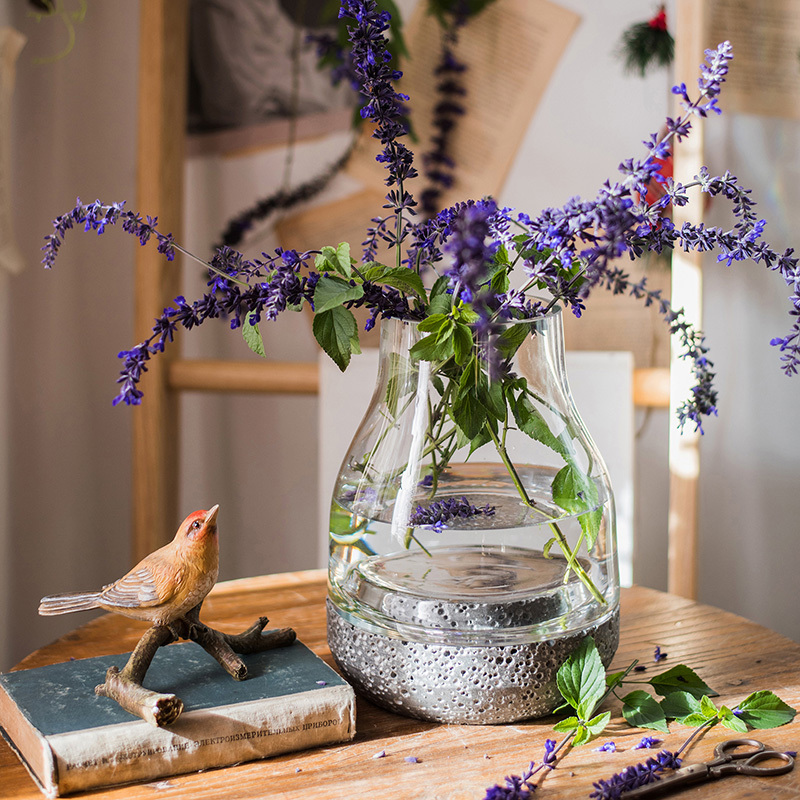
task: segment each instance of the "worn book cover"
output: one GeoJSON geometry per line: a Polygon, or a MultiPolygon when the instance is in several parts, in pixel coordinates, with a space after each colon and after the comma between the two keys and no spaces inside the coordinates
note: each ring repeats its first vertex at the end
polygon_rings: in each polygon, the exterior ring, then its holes
{"type": "Polygon", "coordinates": [[[115,701],[94,695],[94,687],[103,681],[109,666],[124,667],[129,654],[83,659],[0,675],[0,725],[4,734],[44,792],[51,797],[104,786],[151,779],[241,762],[350,739],[355,735],[355,696],[350,686],[302,643],[244,656],[249,678],[240,682],[231,678],[209,654],[192,642],[164,646],[157,652],[143,683],[153,691],[174,693],[184,701],[184,713],[169,728],[156,728],[121,709],[115,701]]]}

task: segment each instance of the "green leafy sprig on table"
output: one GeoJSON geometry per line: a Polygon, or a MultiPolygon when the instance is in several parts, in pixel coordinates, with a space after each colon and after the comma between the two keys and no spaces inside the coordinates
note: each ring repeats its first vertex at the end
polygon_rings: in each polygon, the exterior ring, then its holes
{"type": "MultiPolygon", "coordinates": [[[[724,705],[717,707],[710,698],[718,695],[692,669],[681,663],[646,679],[630,678],[639,660],[635,660],[623,671],[607,674],[594,641],[588,636],[580,646],[557,671],[557,687],[565,702],[555,713],[569,709],[575,712],[553,725],[554,732],[565,734],[558,744],[550,743],[542,763],[536,767],[532,763],[522,777],[512,776],[506,778],[506,786],[522,788],[514,797],[525,798],[534,787],[533,778],[545,768],[553,769],[561,751],[569,744],[580,747],[595,739],[604,731],[611,719],[611,711],[598,711],[606,699],[613,694],[623,702],[622,715],[630,726],[670,733],[668,723],[672,721],[695,728],[673,755],[677,758],[701,732],[719,724],[738,733],[745,733],[751,729],[766,729],[779,727],[792,721],[798,712],[769,690],[754,691],[732,709],[724,705]],[[649,685],[654,694],[641,689],[634,689],[621,697],[617,691],[625,684],[649,685]]],[[[504,787],[496,786],[487,790],[486,798],[504,798],[504,787]]]]}

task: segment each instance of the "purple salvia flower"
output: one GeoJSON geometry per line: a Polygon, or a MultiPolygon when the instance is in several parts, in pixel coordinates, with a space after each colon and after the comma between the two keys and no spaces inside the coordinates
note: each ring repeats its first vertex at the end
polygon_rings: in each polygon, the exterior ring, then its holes
{"type": "Polygon", "coordinates": [[[477,516],[494,516],[495,508],[487,505],[479,508],[469,502],[465,496],[460,498],[448,498],[444,500],[432,502],[426,507],[419,505],[410,518],[409,523],[413,526],[422,526],[430,528],[438,533],[450,522],[455,519],[468,519],[477,516]]]}
{"type": "Polygon", "coordinates": [[[618,800],[622,797],[623,793],[654,782],[660,779],[660,773],[668,769],[676,769],[680,767],[681,761],[677,754],[670,751],[662,751],[655,757],[651,757],[643,764],[628,767],[606,780],[600,780],[593,784],[595,791],[589,795],[594,800],[618,800]]]}
{"type": "Polygon", "coordinates": [[[631,749],[653,749],[662,743],[663,740],[655,737],[649,736],[645,736],[631,749]]]}
{"type": "Polygon", "coordinates": [[[654,737],[649,736],[645,736],[631,749],[652,749],[661,744],[662,740],[654,737]]]}
{"type": "Polygon", "coordinates": [[[617,750],[616,744],[612,741],[610,741],[594,749],[595,752],[616,752],[617,750]]]}
{"type": "Polygon", "coordinates": [[[487,789],[483,800],[529,800],[536,787],[529,781],[536,770],[534,770],[534,762],[530,762],[529,766],[522,776],[512,775],[504,777],[504,785],[497,784],[487,789]]]}
{"type": "MultiPolygon", "coordinates": [[[[362,118],[370,118],[376,125],[373,135],[383,144],[383,150],[376,158],[388,171],[386,185],[399,187],[387,195],[388,205],[398,217],[404,210],[412,210],[416,203],[404,187],[404,182],[417,175],[411,151],[397,139],[407,133],[407,125],[404,121],[404,104],[409,98],[395,91],[393,84],[403,74],[390,66],[391,57],[384,34],[389,27],[390,15],[386,12],[379,11],[375,0],[342,0],[338,17],[352,19],[356,24],[348,26],[353,68],[367,102],[361,111],[362,118]]],[[[401,241],[394,241],[398,247],[401,241]]]]}
{"type": "Polygon", "coordinates": [[[488,270],[497,247],[497,243],[486,243],[489,232],[489,220],[498,209],[493,201],[482,201],[471,205],[467,205],[462,208],[449,225],[450,233],[443,246],[444,252],[452,257],[452,265],[444,272],[450,279],[452,287],[460,287],[461,298],[468,302],[476,300],[482,286],[487,279],[488,270]]]}

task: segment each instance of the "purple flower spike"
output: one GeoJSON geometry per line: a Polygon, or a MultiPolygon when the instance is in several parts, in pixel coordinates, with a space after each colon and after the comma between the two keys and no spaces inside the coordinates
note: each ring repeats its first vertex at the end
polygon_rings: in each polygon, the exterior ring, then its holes
{"type": "Polygon", "coordinates": [[[631,749],[652,749],[661,744],[662,740],[654,737],[645,736],[631,749]]]}

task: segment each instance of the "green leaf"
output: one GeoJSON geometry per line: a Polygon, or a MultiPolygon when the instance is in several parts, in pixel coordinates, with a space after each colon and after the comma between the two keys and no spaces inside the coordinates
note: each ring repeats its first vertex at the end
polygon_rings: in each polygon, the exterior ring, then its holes
{"type": "Polygon", "coordinates": [[[688,692],[682,691],[676,691],[669,694],[659,703],[667,719],[672,718],[680,720],[692,714],[700,714],[700,703],[696,697],[688,692]]]}
{"type": "Polygon", "coordinates": [[[510,399],[510,404],[516,425],[522,432],[560,455],[568,463],[574,459],[574,451],[571,446],[552,433],[544,417],[531,401],[523,390],[515,400],[510,399]]]}
{"type": "Polygon", "coordinates": [[[380,264],[374,263],[361,272],[365,280],[374,283],[388,285],[407,295],[411,293],[424,300],[426,295],[424,285],[419,275],[414,271],[406,267],[390,267],[380,264]]]}
{"type": "Polygon", "coordinates": [[[605,692],[605,671],[594,641],[591,637],[586,637],[576,651],[575,650],[559,669],[556,677],[558,689],[565,700],[574,708],[581,719],[586,719],[605,692]]]}
{"type": "Polygon", "coordinates": [[[553,501],[562,508],[571,513],[587,512],[581,514],[578,518],[585,536],[587,549],[592,548],[598,536],[602,519],[602,510],[597,508],[599,501],[599,494],[595,483],[573,463],[567,463],[554,477],[552,485],[553,501]]]}
{"type": "Polygon", "coordinates": [[[666,696],[675,691],[685,691],[698,698],[704,695],[717,696],[717,692],[708,687],[693,670],[683,664],[679,664],[665,672],[651,678],[648,682],[659,695],[666,696]]]}
{"type": "Polygon", "coordinates": [[[745,733],[749,731],[747,724],[734,715],[729,718],[721,720],[722,726],[739,733],[745,733]]]}
{"type": "Polygon", "coordinates": [[[486,376],[482,375],[477,386],[479,400],[487,411],[499,421],[504,421],[506,416],[507,410],[505,396],[502,390],[502,383],[498,380],[487,381],[486,376]]]}
{"type": "Polygon", "coordinates": [[[363,298],[364,291],[362,286],[357,284],[353,286],[350,282],[337,276],[323,275],[319,279],[314,292],[314,306],[316,314],[321,314],[346,302],[363,298]]]}
{"type": "Polygon", "coordinates": [[[345,242],[339,244],[336,248],[329,246],[322,247],[320,252],[315,259],[315,267],[320,272],[333,271],[349,278],[352,272],[349,243],[345,242]]]}
{"type": "Polygon", "coordinates": [[[740,733],[745,733],[749,730],[747,724],[733,713],[728,707],[723,705],[719,711],[719,716],[722,726],[740,733]]]}
{"type": "Polygon", "coordinates": [[[559,721],[553,726],[553,730],[558,733],[568,733],[583,726],[581,722],[576,716],[571,716],[559,721]]]}
{"type": "Polygon", "coordinates": [[[665,714],[661,706],[648,692],[641,690],[635,690],[622,698],[623,702],[622,713],[627,722],[634,727],[655,729],[666,733],[669,732],[665,714]]]}
{"type": "Polygon", "coordinates": [[[586,728],[591,738],[598,736],[607,726],[611,716],[610,710],[595,716],[586,723],[586,728]]]}
{"type": "Polygon", "coordinates": [[[472,384],[458,388],[452,402],[451,411],[454,421],[463,432],[469,440],[474,440],[482,431],[487,418],[487,413],[483,405],[479,402],[476,389],[472,384]]]}
{"type": "Polygon", "coordinates": [[[719,716],[719,711],[713,702],[709,699],[707,695],[703,695],[700,699],[700,704],[701,712],[708,720],[719,716]]]}
{"type": "Polygon", "coordinates": [[[428,308],[428,316],[438,314],[449,315],[452,307],[452,296],[446,293],[437,295],[434,298],[432,295],[428,308]]]}
{"type": "Polygon", "coordinates": [[[465,324],[461,323],[457,323],[455,327],[453,340],[454,346],[454,352],[456,363],[463,364],[469,359],[472,354],[473,348],[473,342],[472,333],[469,327],[465,324]]]}
{"type": "Polygon", "coordinates": [[[514,324],[508,325],[497,338],[494,343],[502,358],[506,359],[512,357],[529,335],[531,330],[531,325],[521,322],[514,324]]]}
{"type": "Polygon", "coordinates": [[[315,314],[313,322],[313,333],[319,344],[337,365],[342,372],[346,370],[353,352],[357,352],[353,346],[358,344],[357,323],[352,313],[341,306],[337,306],[329,310],[315,314]]]}
{"type": "Polygon", "coordinates": [[[432,334],[418,341],[409,351],[412,357],[419,360],[434,362],[447,360],[454,355],[453,332],[451,328],[448,333],[441,336],[438,334],[432,334]]]}
{"type": "Polygon", "coordinates": [[[758,691],[751,694],[738,705],[739,718],[752,728],[763,729],[778,727],[792,721],[797,712],[771,691],[758,691]]]}
{"type": "Polygon", "coordinates": [[[695,713],[686,717],[676,720],[681,724],[691,727],[697,727],[708,723],[708,719],[703,713],[695,713]]]}
{"type": "Polygon", "coordinates": [[[437,332],[441,331],[446,327],[452,326],[452,320],[448,313],[438,313],[436,314],[431,314],[419,322],[417,326],[418,330],[422,332],[437,332]]]}
{"type": "Polygon", "coordinates": [[[252,351],[261,357],[265,357],[265,350],[262,336],[261,336],[258,324],[252,326],[249,321],[249,313],[245,313],[242,327],[242,334],[245,342],[252,351]]]}

